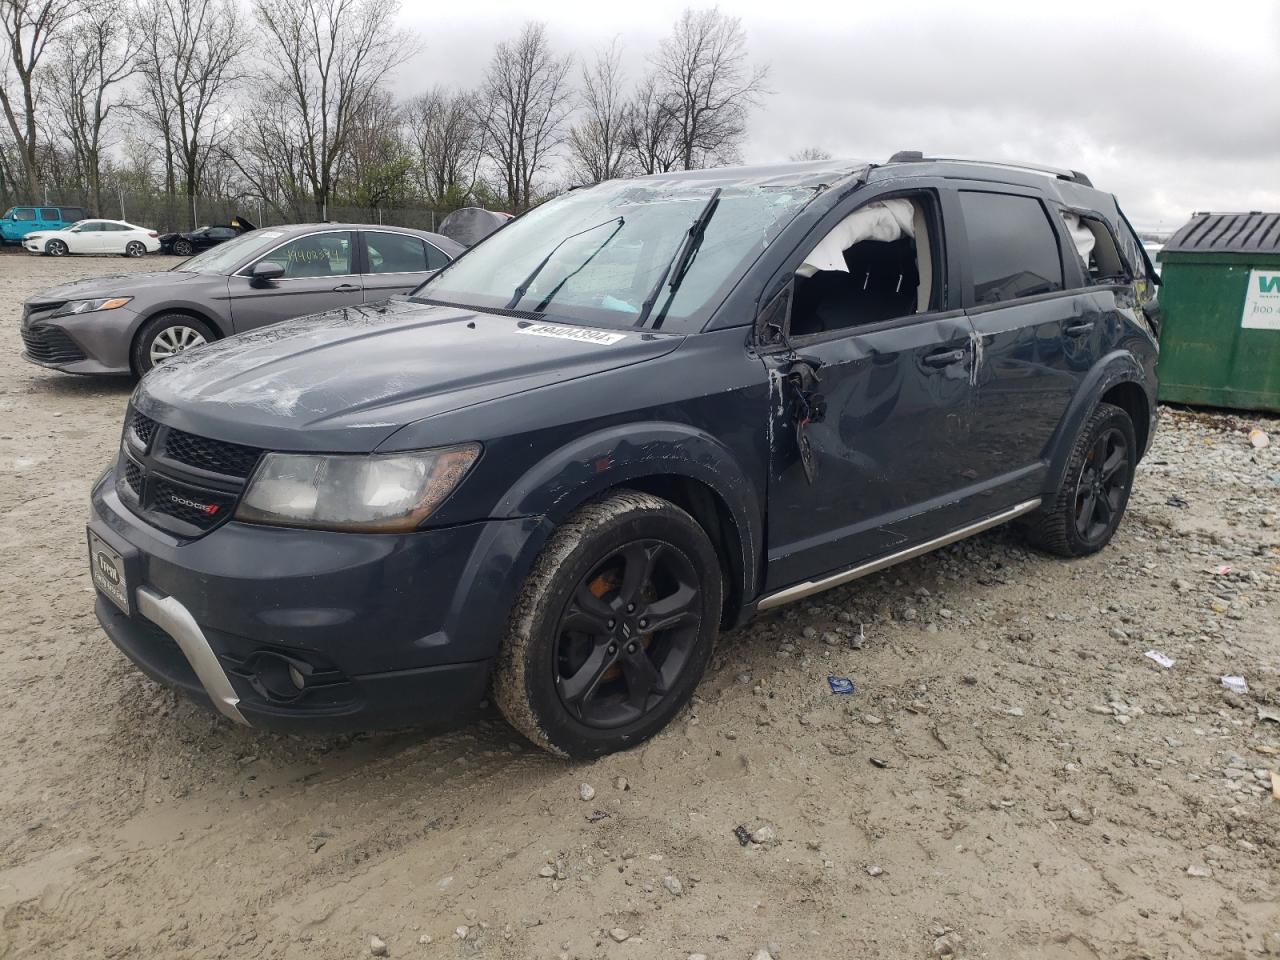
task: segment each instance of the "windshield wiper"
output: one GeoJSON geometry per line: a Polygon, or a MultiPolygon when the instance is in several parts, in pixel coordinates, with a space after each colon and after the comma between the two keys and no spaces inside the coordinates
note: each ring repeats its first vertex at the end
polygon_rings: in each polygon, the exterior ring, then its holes
{"type": "Polygon", "coordinates": [[[617,226],[585,260],[576,268],[565,275],[547,294],[535,307],[535,312],[543,312],[550,302],[559,292],[566,283],[588,266],[603,249],[614,239],[625,223],[625,219],[620,216],[617,220],[617,226]]]}
{"type": "MultiPolygon", "coordinates": [[[[670,296],[674,296],[696,253],[706,229],[719,204],[721,188],[716,188],[709,200],[690,227],[683,243],[661,274],[643,303],[641,311],[635,323],[637,327],[643,326],[651,313],[664,285],[670,276],[670,296]]],[[[660,325],[661,315],[655,323],[655,328],[660,325]]]]}
{"type": "Polygon", "coordinates": [[[607,220],[562,238],[534,268],[515,289],[511,298],[506,304],[504,309],[513,310],[527,292],[533,281],[538,276],[561,246],[570,240],[595,230],[608,224],[617,222],[621,225],[623,218],[619,216],[607,220]]]}

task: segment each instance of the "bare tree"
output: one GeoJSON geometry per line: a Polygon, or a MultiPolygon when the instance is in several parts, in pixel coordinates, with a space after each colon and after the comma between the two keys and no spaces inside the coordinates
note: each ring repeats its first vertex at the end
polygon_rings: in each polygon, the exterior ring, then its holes
{"type": "Polygon", "coordinates": [[[581,180],[594,183],[624,175],[627,165],[627,140],[626,135],[627,105],[624,94],[620,42],[615,38],[608,48],[598,54],[593,65],[583,65],[581,74],[582,92],[582,118],[570,131],[569,139],[575,175],[581,180]]]}
{"type": "Polygon", "coordinates": [[[564,142],[566,121],[572,105],[572,91],[567,79],[573,60],[559,57],[551,51],[544,24],[526,23],[517,39],[498,44],[489,64],[483,89],[483,122],[486,152],[497,167],[508,203],[515,212],[527,209],[534,200],[536,181],[547,167],[553,153],[564,142]]]}
{"type": "Polygon", "coordinates": [[[767,67],[750,67],[746,50],[746,37],[740,20],[714,8],[697,11],[686,9],[677,22],[672,34],[662,43],[654,63],[664,91],[676,111],[681,166],[685,169],[734,160],[745,133],[748,111],[766,91],[767,67]]]}
{"type": "Polygon", "coordinates": [[[369,103],[368,108],[360,113],[351,129],[341,169],[342,192],[349,202],[379,216],[382,207],[402,202],[411,188],[411,173],[414,162],[407,143],[400,137],[403,120],[402,109],[387,90],[379,90],[369,103]]]}
{"type": "Polygon", "coordinates": [[[225,101],[233,86],[243,78],[239,71],[239,59],[246,45],[246,32],[236,0],[151,0],[151,5],[140,10],[139,25],[143,38],[137,66],[145,79],[145,97],[139,112],[162,137],[165,149],[165,189],[171,195],[175,194],[180,179],[193,227],[197,218],[195,203],[205,164],[218,153],[219,139],[225,132],[225,101]]]}
{"type": "Polygon", "coordinates": [[[481,120],[478,116],[479,108],[475,94],[464,91],[452,91],[438,87],[409,101],[405,109],[406,132],[415,156],[416,171],[427,197],[436,204],[451,205],[463,203],[472,190],[476,177],[476,169],[481,150],[481,120]]]}
{"type": "Polygon", "coordinates": [[[794,162],[809,161],[819,161],[832,159],[832,155],[826,149],[811,146],[805,148],[790,155],[789,159],[794,162]]]}
{"type": "Polygon", "coordinates": [[[138,48],[138,38],[130,19],[120,16],[116,5],[108,0],[96,0],[85,5],[81,16],[58,42],[58,55],[50,84],[51,98],[58,110],[61,137],[70,147],[80,176],[88,190],[90,207],[94,216],[101,216],[103,152],[113,142],[107,131],[107,123],[113,111],[127,105],[116,98],[116,88],[136,72],[135,55],[138,48]]]}
{"type": "Polygon", "coordinates": [[[644,78],[626,109],[624,124],[624,141],[637,169],[644,174],[669,172],[677,167],[682,153],[678,135],[677,110],[672,98],[665,95],[655,74],[651,73],[644,78]]]}
{"type": "Polygon", "coordinates": [[[353,125],[371,103],[382,77],[406,58],[411,50],[408,36],[393,25],[399,9],[398,0],[255,0],[256,16],[272,40],[279,45],[282,72],[274,89],[283,91],[300,135],[302,172],[310,185],[318,214],[324,219],[334,187],[334,181],[353,125]]]}
{"type": "Polygon", "coordinates": [[[31,200],[38,201],[40,192],[39,156],[40,152],[38,119],[41,77],[40,65],[51,44],[75,13],[75,0],[0,0],[0,27],[7,50],[0,90],[0,101],[14,141],[31,200]],[[17,81],[16,90],[9,82],[15,76],[17,81]]]}

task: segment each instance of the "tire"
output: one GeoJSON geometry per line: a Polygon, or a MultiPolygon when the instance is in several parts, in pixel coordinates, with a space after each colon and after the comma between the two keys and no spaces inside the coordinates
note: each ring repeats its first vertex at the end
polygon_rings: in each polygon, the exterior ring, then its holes
{"type": "Polygon", "coordinates": [[[48,255],[56,257],[65,256],[69,251],[67,244],[63,241],[56,239],[50,239],[46,244],[45,251],[48,255]]]}
{"type": "Polygon", "coordinates": [[[721,618],[723,585],[719,561],[707,534],[691,516],[669,502],[645,493],[625,489],[583,506],[552,534],[534,565],[513,608],[508,633],[496,663],[493,682],[495,702],[512,726],[541,748],[564,758],[589,759],[633,746],[656,734],[687,704],[709,661],[721,618]],[[655,614],[673,624],[665,629],[651,629],[655,614]]]}
{"type": "Polygon", "coordinates": [[[146,246],[140,241],[131,241],[126,246],[124,253],[125,257],[136,258],[140,258],[146,255],[146,246]]]}
{"type": "Polygon", "coordinates": [[[1131,491],[1138,454],[1135,430],[1129,415],[1117,406],[1101,402],[1087,420],[1075,441],[1062,482],[1054,498],[1029,517],[1022,527],[1029,542],[1040,549],[1064,557],[1080,557],[1098,552],[1111,540],[1123,517],[1131,491]],[[1101,461],[1103,470],[1094,469],[1101,461]]]}
{"type": "Polygon", "coordinates": [[[157,316],[147,321],[136,335],[131,352],[133,370],[140,376],[146,373],[159,363],[183,351],[216,340],[216,334],[206,322],[184,314],[169,313],[157,316]]]}
{"type": "Polygon", "coordinates": [[[190,241],[183,239],[178,239],[173,243],[172,248],[173,254],[180,257],[191,257],[194,253],[194,248],[190,241]]]}

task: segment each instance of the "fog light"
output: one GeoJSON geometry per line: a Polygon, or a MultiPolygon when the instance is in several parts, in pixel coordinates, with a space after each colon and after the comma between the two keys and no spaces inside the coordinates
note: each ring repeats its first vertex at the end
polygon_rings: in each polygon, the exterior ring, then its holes
{"type": "Polygon", "coordinates": [[[290,664],[288,670],[289,676],[295,687],[299,690],[305,689],[306,679],[294,664],[290,664]]]}

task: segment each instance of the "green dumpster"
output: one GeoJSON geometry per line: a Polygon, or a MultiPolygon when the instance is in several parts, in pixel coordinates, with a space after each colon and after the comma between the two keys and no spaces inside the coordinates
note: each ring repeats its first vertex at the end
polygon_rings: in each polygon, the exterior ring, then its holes
{"type": "Polygon", "coordinates": [[[1166,401],[1280,412],[1280,213],[1249,213],[1235,214],[1199,213],[1175,233],[1159,255],[1163,283],[1159,297],[1163,316],[1159,365],[1159,399],[1166,401]]]}

